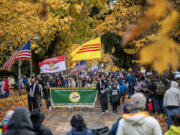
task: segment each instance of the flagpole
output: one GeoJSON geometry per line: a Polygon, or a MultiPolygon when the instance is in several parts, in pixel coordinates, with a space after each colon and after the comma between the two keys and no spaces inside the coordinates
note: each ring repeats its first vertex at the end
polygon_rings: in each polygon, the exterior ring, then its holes
{"type": "Polygon", "coordinates": [[[18,78],[20,81],[21,77],[21,69],[22,61],[20,60],[18,60],[18,78]]]}
{"type": "Polygon", "coordinates": [[[30,79],[32,76],[32,55],[31,48],[31,44],[30,47],[30,58],[31,56],[30,63],[30,79]]]}
{"type": "Polygon", "coordinates": [[[67,60],[66,53],[63,55],[65,55],[65,59],[66,69],[67,76],[68,75],[68,71],[67,60]]]}
{"type": "MultiPolygon", "coordinates": [[[[100,35],[100,39],[101,49],[101,62],[102,62],[100,66],[100,67],[101,68],[103,61],[103,56],[102,58],[103,54],[102,45],[101,41],[101,37],[100,35]]],[[[102,73],[102,70],[100,69],[101,71],[102,73]]]]}

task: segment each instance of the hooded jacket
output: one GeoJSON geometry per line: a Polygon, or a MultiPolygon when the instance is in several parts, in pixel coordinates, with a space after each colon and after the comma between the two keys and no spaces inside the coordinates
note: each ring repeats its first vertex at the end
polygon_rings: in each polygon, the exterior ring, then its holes
{"type": "Polygon", "coordinates": [[[81,131],[79,131],[73,128],[71,131],[66,134],[67,135],[93,135],[92,131],[88,129],[84,129],[81,131]]]}
{"type": "Polygon", "coordinates": [[[33,127],[34,133],[35,131],[37,135],[53,135],[51,131],[48,127],[42,125],[43,122],[45,117],[44,114],[42,114],[36,109],[32,111],[31,114],[31,119],[33,123],[33,127]]]}
{"type": "Polygon", "coordinates": [[[32,123],[28,115],[28,111],[23,107],[17,107],[14,112],[14,113],[8,123],[7,129],[9,130],[2,135],[36,135],[35,132],[32,131],[32,123]]]}
{"type": "Polygon", "coordinates": [[[163,101],[164,107],[172,106],[175,106],[180,107],[180,90],[178,88],[178,83],[174,81],[173,82],[172,80],[170,89],[167,90],[164,96],[164,103],[163,101]]]}
{"type": "Polygon", "coordinates": [[[147,112],[135,112],[137,113],[126,114],[122,115],[123,119],[120,120],[119,123],[118,129],[116,135],[162,135],[162,131],[160,126],[157,120],[150,116],[149,115],[147,112]]]}
{"type": "Polygon", "coordinates": [[[178,126],[171,126],[169,130],[169,131],[166,132],[165,135],[180,135],[180,126],[176,127],[178,126]]]}

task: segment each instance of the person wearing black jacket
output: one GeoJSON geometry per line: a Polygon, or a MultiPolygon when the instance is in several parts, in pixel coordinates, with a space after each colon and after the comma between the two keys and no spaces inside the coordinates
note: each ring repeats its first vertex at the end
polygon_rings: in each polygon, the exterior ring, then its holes
{"type": "Polygon", "coordinates": [[[99,97],[102,111],[103,114],[106,110],[107,113],[108,109],[108,91],[106,89],[108,86],[105,81],[105,76],[106,75],[102,74],[100,75],[100,79],[98,83],[97,84],[98,95],[99,97]]]}
{"type": "Polygon", "coordinates": [[[150,98],[152,98],[153,104],[154,107],[152,108],[154,108],[153,111],[154,112],[158,110],[158,106],[157,102],[158,98],[157,91],[157,78],[154,76],[153,76],[149,84],[149,89],[148,87],[150,94],[150,98]]]}
{"type": "Polygon", "coordinates": [[[14,112],[14,113],[8,123],[7,129],[9,130],[2,134],[5,135],[36,135],[36,134],[33,130],[33,126],[31,120],[30,120],[28,112],[26,108],[22,107],[17,107],[14,112]]]}
{"type": "Polygon", "coordinates": [[[34,79],[33,77],[31,81],[27,86],[28,98],[28,102],[29,110],[32,111],[33,109],[37,109],[38,107],[38,97],[40,94],[39,86],[38,83],[38,79],[34,80],[34,79]]]}
{"type": "Polygon", "coordinates": [[[112,84],[110,91],[110,93],[109,93],[111,96],[111,100],[112,108],[114,113],[117,113],[117,108],[120,100],[120,96],[119,89],[117,86],[118,86],[118,83],[114,81],[112,84]]]}
{"type": "Polygon", "coordinates": [[[50,87],[49,82],[46,82],[46,84],[44,88],[43,89],[43,95],[45,99],[46,103],[47,109],[51,110],[51,106],[50,95],[50,87]]]}
{"type": "Polygon", "coordinates": [[[33,124],[33,130],[36,134],[37,135],[53,135],[50,129],[47,127],[43,125],[42,124],[45,118],[45,115],[40,113],[36,108],[35,111],[34,109],[31,113],[31,116],[30,117],[33,124]]]}

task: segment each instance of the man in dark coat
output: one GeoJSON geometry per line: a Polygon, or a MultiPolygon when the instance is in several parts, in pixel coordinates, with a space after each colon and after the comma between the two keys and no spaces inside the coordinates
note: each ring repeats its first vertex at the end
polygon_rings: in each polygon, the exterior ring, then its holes
{"type": "Polygon", "coordinates": [[[38,97],[40,96],[40,92],[38,83],[38,79],[34,80],[34,78],[32,78],[32,81],[28,84],[27,88],[28,96],[28,102],[29,110],[32,111],[33,109],[37,109],[38,107],[38,97]]]}
{"type": "Polygon", "coordinates": [[[102,111],[103,114],[106,110],[107,113],[108,109],[108,92],[106,88],[108,87],[108,86],[105,81],[105,75],[103,74],[100,75],[100,80],[97,84],[98,95],[99,97],[102,111]]]}
{"type": "Polygon", "coordinates": [[[47,127],[43,125],[42,124],[44,120],[45,117],[44,114],[42,114],[36,109],[31,112],[31,116],[30,117],[33,124],[33,128],[34,132],[36,132],[37,135],[53,135],[50,129],[47,127]]]}
{"type": "Polygon", "coordinates": [[[2,135],[36,135],[34,131],[33,133],[33,128],[32,123],[28,115],[28,113],[27,109],[26,109],[23,107],[17,107],[14,112],[14,113],[8,123],[7,129],[9,130],[2,135]]]}

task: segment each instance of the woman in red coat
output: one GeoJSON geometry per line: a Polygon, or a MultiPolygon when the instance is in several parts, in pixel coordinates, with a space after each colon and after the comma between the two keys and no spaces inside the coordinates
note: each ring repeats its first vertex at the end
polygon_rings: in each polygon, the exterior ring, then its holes
{"type": "Polygon", "coordinates": [[[9,97],[9,82],[7,76],[4,80],[5,84],[4,90],[5,92],[5,98],[9,97]]]}

